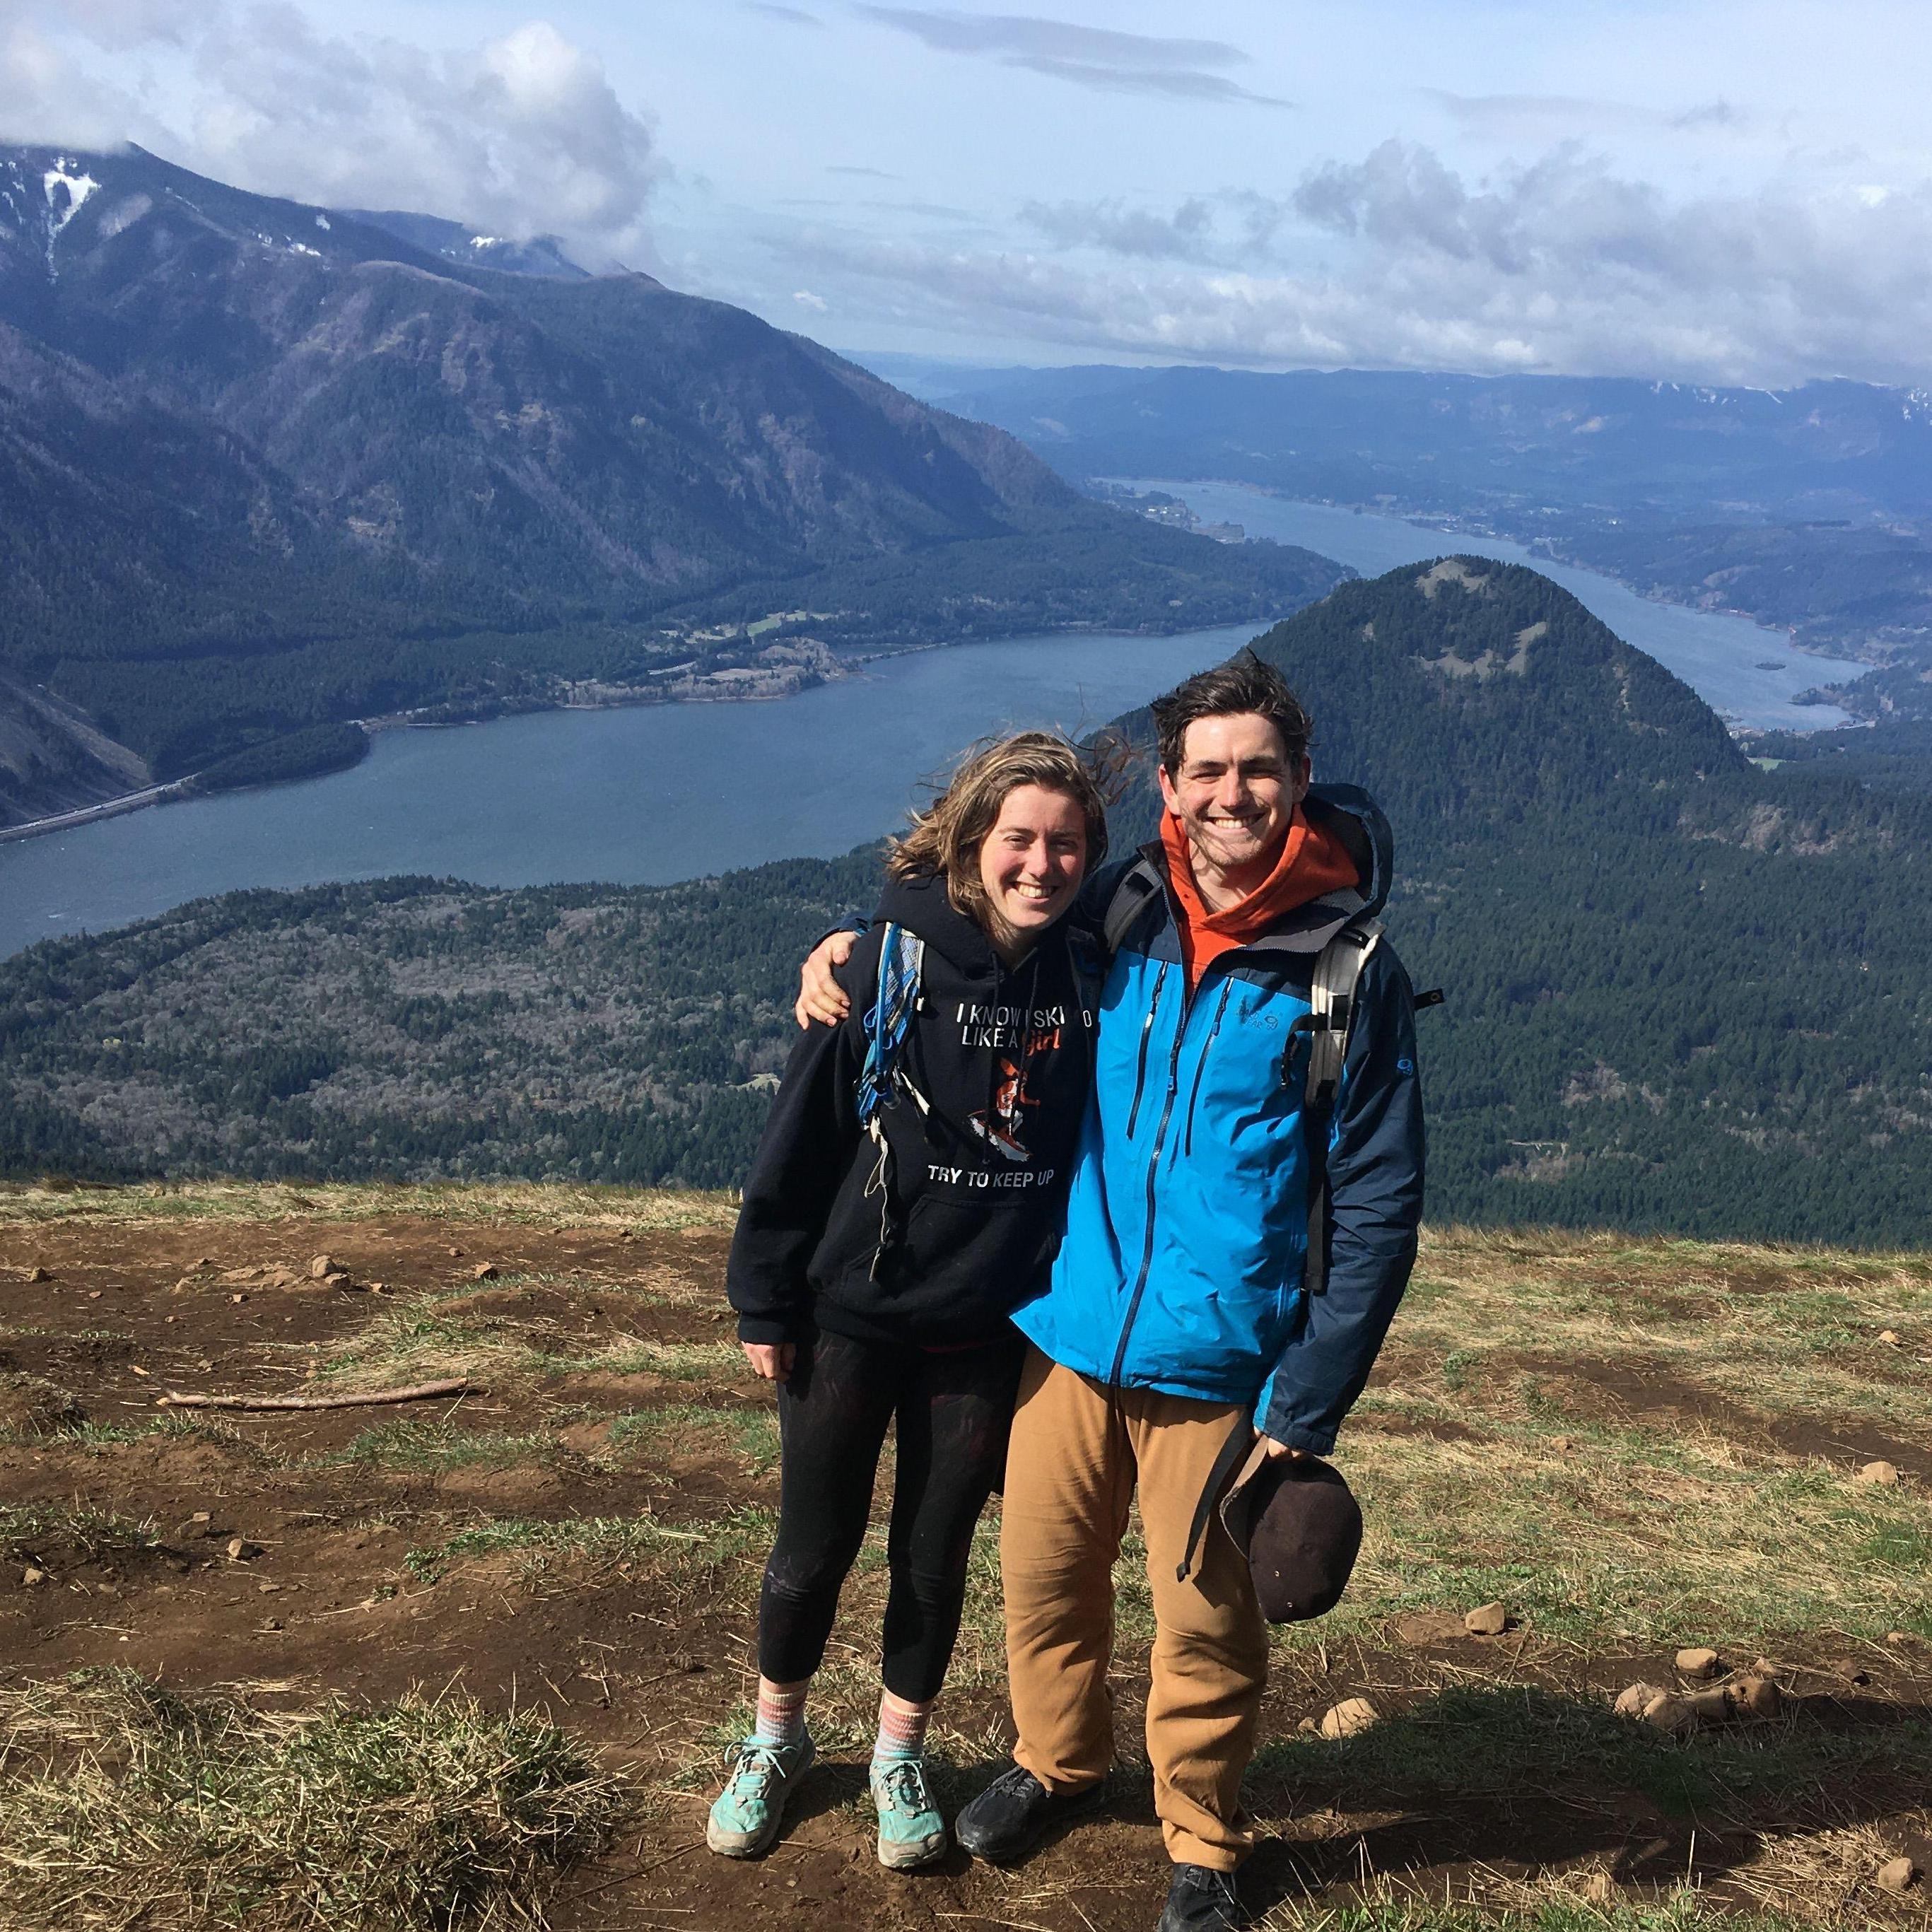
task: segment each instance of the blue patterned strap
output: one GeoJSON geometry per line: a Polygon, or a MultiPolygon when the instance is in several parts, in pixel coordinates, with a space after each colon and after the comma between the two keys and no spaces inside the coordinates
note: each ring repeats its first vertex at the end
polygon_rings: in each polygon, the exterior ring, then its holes
{"type": "Polygon", "coordinates": [[[925,946],[923,940],[903,927],[889,921],[884,926],[874,1003],[862,1019],[867,1048],[858,1085],[857,1112],[861,1124],[869,1126],[880,1108],[894,1103],[902,1090],[911,1094],[924,1112],[926,1103],[900,1071],[899,1062],[919,998],[925,946]]]}

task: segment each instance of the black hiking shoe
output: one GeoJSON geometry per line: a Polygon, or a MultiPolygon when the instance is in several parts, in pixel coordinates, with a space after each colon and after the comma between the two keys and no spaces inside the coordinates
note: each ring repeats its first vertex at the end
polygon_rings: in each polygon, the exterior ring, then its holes
{"type": "Polygon", "coordinates": [[[1234,1874],[1184,1863],[1174,1865],[1167,1900],[1156,1932],[1239,1932],[1249,1922],[1240,1899],[1234,1874]]]}
{"type": "Polygon", "coordinates": [[[974,1856],[992,1863],[1006,1864],[1023,1858],[1053,1828],[1096,1809],[1106,1796],[1105,1779],[1067,1793],[1055,1795],[1024,1768],[1016,1764],[1001,1774],[957,1815],[954,1828],[955,1840],[974,1856]]]}

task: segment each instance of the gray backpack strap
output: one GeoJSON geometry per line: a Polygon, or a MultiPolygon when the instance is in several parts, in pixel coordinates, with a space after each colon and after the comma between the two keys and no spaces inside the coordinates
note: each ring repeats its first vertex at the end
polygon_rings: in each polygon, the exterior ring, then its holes
{"type": "Polygon", "coordinates": [[[1310,1050],[1304,1090],[1304,1113],[1318,1131],[1311,1136],[1311,1167],[1305,1286],[1310,1295],[1324,1292],[1328,1273],[1327,1215],[1328,1201],[1325,1137],[1336,1100],[1355,1010],[1357,991],[1362,970],[1383,934],[1379,921],[1352,921],[1330,940],[1316,960],[1311,983],[1310,1050]]]}

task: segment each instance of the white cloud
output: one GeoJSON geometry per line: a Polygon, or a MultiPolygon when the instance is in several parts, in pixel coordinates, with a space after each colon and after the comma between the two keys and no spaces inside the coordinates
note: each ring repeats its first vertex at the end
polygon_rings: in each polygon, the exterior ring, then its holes
{"type": "Polygon", "coordinates": [[[406,208],[450,216],[506,236],[555,231],[586,253],[599,256],[645,247],[642,220],[662,170],[648,123],[619,100],[597,59],[540,20],[470,47],[434,52],[390,38],[326,35],[291,5],[193,5],[172,0],[18,0],[0,40],[0,137],[101,146],[133,138],[186,165],[243,188],[332,204],[406,208]],[[103,74],[136,76],[134,89],[105,86],[103,74]]]}
{"type": "Polygon", "coordinates": [[[1099,350],[1226,362],[1622,374],[1777,386],[1834,374],[1883,382],[1924,382],[1932,369],[1932,182],[1872,193],[1869,187],[1675,198],[1568,148],[1488,181],[1469,181],[1429,150],[1390,141],[1355,163],[1329,162],[1279,201],[1246,194],[1195,198],[1168,214],[1110,202],[1028,206],[1025,217],[1056,248],[976,251],[820,233],[809,245],[815,280],[836,274],[935,327],[1017,334],[1099,350]]]}
{"type": "Polygon", "coordinates": [[[794,292],[792,299],[796,304],[814,312],[824,313],[828,310],[829,304],[824,298],[807,290],[800,289],[794,292]]]}

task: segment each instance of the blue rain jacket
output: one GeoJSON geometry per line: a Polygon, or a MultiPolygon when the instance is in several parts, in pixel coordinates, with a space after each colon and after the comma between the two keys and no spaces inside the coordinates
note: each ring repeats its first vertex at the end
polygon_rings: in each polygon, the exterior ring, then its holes
{"type": "Polygon", "coordinates": [[[1042,1291],[1017,1310],[1014,1321],[1051,1360],[1114,1385],[1254,1406],[1256,1426],[1292,1448],[1326,1454],[1366,1378],[1409,1276],[1422,1204],[1424,1142],[1410,982],[1385,940],[1365,963],[1341,1080],[1330,1118],[1311,1120],[1304,1106],[1310,987],[1316,957],[1349,918],[1373,916],[1387,897],[1392,848],[1387,820],[1364,792],[1336,785],[1312,788],[1304,806],[1310,819],[1344,837],[1361,866],[1360,890],[1330,893],[1286,915],[1264,935],[1210,962],[1190,998],[1160,847],[1098,874],[1090,890],[1097,921],[1132,867],[1154,866],[1162,881],[1118,940],[1102,995],[1095,1076],[1071,1183],[1064,1238],[1042,1291]],[[1312,1160],[1326,1162],[1328,1279],[1319,1295],[1304,1294],[1312,1160]]]}

